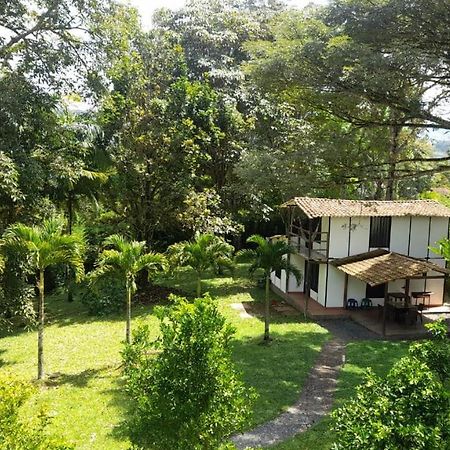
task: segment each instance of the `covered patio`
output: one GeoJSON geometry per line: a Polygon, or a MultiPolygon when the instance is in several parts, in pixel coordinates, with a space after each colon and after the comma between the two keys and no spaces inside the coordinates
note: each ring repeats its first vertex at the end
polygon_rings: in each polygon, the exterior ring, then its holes
{"type": "Polygon", "coordinates": [[[344,298],[342,300],[343,307],[325,307],[316,301],[307,297],[305,293],[288,292],[287,297],[290,302],[299,309],[304,311],[307,303],[308,314],[312,319],[350,318],[379,335],[389,337],[417,337],[427,334],[424,324],[442,317],[450,320],[450,306],[444,304],[443,298],[439,305],[430,305],[430,298],[433,293],[428,291],[414,291],[410,290],[411,280],[445,279],[450,274],[450,270],[429,261],[414,258],[382,249],[372,251],[348,257],[337,259],[330,263],[345,274],[344,298]],[[378,302],[369,301],[367,305],[361,308],[361,299],[356,307],[348,296],[348,285],[349,277],[353,277],[371,286],[384,285],[384,298],[380,298],[378,302]],[[398,280],[404,281],[403,291],[389,291],[389,283],[398,280]]]}
{"type": "Polygon", "coordinates": [[[434,311],[430,304],[431,291],[411,291],[410,286],[411,280],[418,279],[445,279],[450,273],[448,269],[433,263],[382,249],[372,251],[336,260],[331,262],[336,268],[345,273],[345,282],[343,303],[345,308],[359,314],[352,314],[357,321],[360,316],[364,316],[364,321],[383,336],[387,336],[387,325],[389,321],[389,328],[402,329],[404,331],[418,327],[418,322],[422,323],[429,315],[434,313],[443,314],[447,312],[442,300],[439,311],[434,311]],[[372,287],[384,284],[384,299],[373,309],[371,301],[365,302],[366,308],[358,310],[354,302],[347,298],[348,276],[354,277],[372,287]],[[398,280],[404,280],[403,291],[389,292],[389,283],[398,280]]]}

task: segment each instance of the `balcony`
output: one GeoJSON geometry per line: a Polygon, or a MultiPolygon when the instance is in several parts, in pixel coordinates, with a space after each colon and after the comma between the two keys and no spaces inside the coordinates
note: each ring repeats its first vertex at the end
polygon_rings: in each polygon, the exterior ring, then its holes
{"type": "Polygon", "coordinates": [[[329,251],[328,232],[320,231],[316,230],[312,231],[293,225],[288,236],[289,243],[296,248],[298,254],[307,259],[319,262],[327,262],[329,255],[329,251]]]}

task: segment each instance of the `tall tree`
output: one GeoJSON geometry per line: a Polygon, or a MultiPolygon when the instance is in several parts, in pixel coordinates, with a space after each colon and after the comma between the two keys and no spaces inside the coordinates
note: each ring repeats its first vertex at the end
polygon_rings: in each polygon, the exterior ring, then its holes
{"type": "Polygon", "coordinates": [[[84,235],[82,229],[77,229],[70,235],[64,234],[64,221],[58,217],[46,221],[40,226],[31,227],[18,223],[9,227],[3,235],[2,247],[14,252],[27,258],[37,273],[37,287],[39,292],[38,309],[38,379],[44,379],[44,336],[45,314],[45,271],[48,267],[61,264],[71,265],[74,269],[78,280],[84,273],[83,261],[85,248],[84,235]]]}
{"type": "Polygon", "coordinates": [[[94,282],[100,278],[107,277],[114,277],[125,284],[126,292],[126,342],[131,344],[131,311],[132,297],[137,289],[136,278],[141,271],[146,271],[149,279],[157,272],[162,272],[166,266],[166,261],[164,256],[160,254],[152,252],[145,252],[146,242],[128,241],[122,236],[118,235],[112,235],[105,240],[104,245],[111,248],[103,250],[98,259],[97,266],[90,275],[90,279],[94,282]]]}

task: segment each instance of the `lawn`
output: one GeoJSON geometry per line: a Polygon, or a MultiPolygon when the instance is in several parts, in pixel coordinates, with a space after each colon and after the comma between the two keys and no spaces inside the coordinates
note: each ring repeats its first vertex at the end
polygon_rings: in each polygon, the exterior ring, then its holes
{"type": "MultiPolygon", "coordinates": [[[[89,316],[80,302],[67,303],[63,297],[53,296],[48,299],[48,324],[45,337],[45,364],[49,378],[36,401],[45,404],[52,413],[51,429],[76,444],[78,449],[124,449],[128,447],[126,437],[122,434],[120,425],[124,418],[127,406],[127,398],[123,390],[120,367],[120,354],[125,331],[125,326],[122,314],[100,318],[89,316]]],[[[204,288],[218,299],[221,310],[236,328],[233,356],[247,383],[255,388],[259,395],[255,405],[253,423],[259,423],[272,418],[295,401],[307,374],[328,335],[327,331],[313,323],[303,321],[300,315],[287,317],[274,314],[272,329],[274,340],[270,346],[260,346],[263,328],[261,317],[243,318],[229,305],[240,302],[259,302],[264,293],[244,277],[245,266],[241,266],[235,278],[210,276],[204,283],[204,288]]],[[[0,367],[28,379],[36,377],[36,332],[22,332],[0,338],[0,367]]],[[[174,278],[157,280],[167,285],[179,287],[187,292],[195,290],[192,274],[187,271],[174,278]]],[[[150,306],[136,306],[134,310],[133,325],[142,320],[149,323],[157,336],[158,325],[150,306]]]]}

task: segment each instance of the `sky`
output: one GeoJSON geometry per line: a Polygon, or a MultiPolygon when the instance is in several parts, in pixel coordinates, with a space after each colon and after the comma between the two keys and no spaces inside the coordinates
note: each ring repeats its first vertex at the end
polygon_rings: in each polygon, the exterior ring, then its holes
{"type": "MultiPolygon", "coordinates": [[[[156,9],[164,7],[173,9],[177,9],[183,6],[186,0],[129,0],[125,2],[136,7],[139,11],[142,18],[142,23],[144,28],[146,29],[150,28],[151,24],[151,18],[154,11],[156,9]]],[[[287,0],[287,4],[301,8],[305,6],[310,3],[321,4],[327,3],[327,0],[287,0]]]]}

